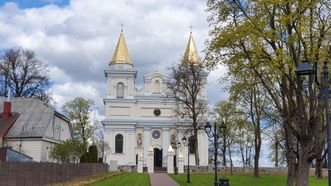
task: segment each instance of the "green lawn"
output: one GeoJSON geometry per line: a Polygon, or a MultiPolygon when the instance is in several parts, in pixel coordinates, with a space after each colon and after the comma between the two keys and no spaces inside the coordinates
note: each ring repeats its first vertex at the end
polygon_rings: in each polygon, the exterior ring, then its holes
{"type": "MultiPolygon", "coordinates": [[[[254,178],[253,176],[249,175],[227,175],[227,176],[230,180],[229,182],[231,186],[286,186],[286,176],[262,175],[261,174],[260,178],[254,178]]],[[[186,183],[187,178],[187,174],[181,174],[177,175],[171,174],[170,176],[178,183],[182,186],[196,186],[209,185],[213,185],[214,181],[214,175],[212,174],[191,174],[191,182],[190,184],[186,183]]],[[[310,180],[310,186],[327,186],[327,179],[319,180],[314,179],[316,178],[311,177],[310,180]]]]}
{"type": "Polygon", "coordinates": [[[137,173],[126,173],[118,176],[112,177],[108,179],[101,181],[91,185],[92,186],[150,186],[150,184],[149,175],[144,173],[145,174],[137,173]]]}

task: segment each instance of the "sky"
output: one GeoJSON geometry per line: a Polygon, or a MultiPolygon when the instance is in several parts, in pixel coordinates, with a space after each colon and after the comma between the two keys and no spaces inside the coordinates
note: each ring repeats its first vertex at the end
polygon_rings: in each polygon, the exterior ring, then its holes
{"type": "MultiPolygon", "coordinates": [[[[37,57],[49,66],[49,75],[53,85],[48,92],[52,95],[56,108],[60,109],[63,104],[79,96],[94,100],[94,119],[102,121],[104,109],[103,100],[106,95],[106,79],[104,75],[104,70],[108,69],[121,29],[121,24],[124,24],[124,34],[134,68],[138,71],[137,86],[141,88],[143,81],[143,76],[153,72],[157,69],[160,73],[169,74],[168,68],[179,62],[183,55],[188,41],[191,24],[194,39],[201,58],[204,59],[205,42],[208,38],[208,32],[212,28],[208,27],[206,8],[206,1],[202,0],[79,0],[16,0],[8,1],[0,0],[0,50],[15,47],[21,47],[35,51],[37,57]]],[[[228,95],[219,82],[219,78],[227,71],[221,66],[216,70],[209,72],[207,90],[207,96],[211,106],[219,101],[227,99],[228,95]]]]}

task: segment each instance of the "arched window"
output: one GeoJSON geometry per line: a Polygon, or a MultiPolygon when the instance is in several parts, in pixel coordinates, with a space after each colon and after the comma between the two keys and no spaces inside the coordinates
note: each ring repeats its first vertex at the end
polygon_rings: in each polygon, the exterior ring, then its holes
{"type": "Polygon", "coordinates": [[[159,80],[155,80],[154,85],[154,92],[159,93],[160,93],[160,81],[159,80]]]}
{"type": "Polygon", "coordinates": [[[190,153],[195,153],[195,137],[193,136],[192,135],[189,139],[189,147],[190,153]]]}
{"type": "Polygon", "coordinates": [[[118,133],[115,137],[115,153],[123,153],[123,135],[119,134],[118,133]]]}
{"type": "Polygon", "coordinates": [[[117,86],[117,98],[124,98],[124,84],[122,83],[118,83],[117,86]]]}

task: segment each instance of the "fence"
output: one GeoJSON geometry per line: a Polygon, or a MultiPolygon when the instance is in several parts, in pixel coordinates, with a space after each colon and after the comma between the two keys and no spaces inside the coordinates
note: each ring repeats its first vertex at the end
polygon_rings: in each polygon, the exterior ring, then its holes
{"type": "Polygon", "coordinates": [[[0,186],[16,186],[14,185],[26,186],[31,185],[35,186],[42,185],[48,185],[52,184],[66,181],[85,176],[89,176],[108,171],[108,165],[99,163],[93,163],[71,164],[45,163],[31,162],[0,162],[0,186]]]}
{"type": "MultiPolygon", "coordinates": [[[[277,167],[279,168],[273,167],[259,167],[259,173],[264,174],[270,174],[283,175],[287,175],[287,168],[285,167],[277,167]]],[[[214,171],[214,166],[210,165],[211,166],[190,166],[190,172],[193,173],[213,173],[214,171]]],[[[244,167],[246,168],[240,167],[233,167],[232,170],[234,174],[253,174],[254,172],[254,167],[244,167]]],[[[231,168],[229,167],[218,167],[218,172],[221,173],[230,174],[231,172],[231,168]]],[[[310,176],[314,176],[315,170],[315,168],[310,168],[309,174],[310,176]]],[[[322,172],[322,173],[325,178],[328,174],[327,169],[323,169],[322,172]]],[[[186,164],[184,167],[184,171],[187,172],[187,167],[186,164]]]]}

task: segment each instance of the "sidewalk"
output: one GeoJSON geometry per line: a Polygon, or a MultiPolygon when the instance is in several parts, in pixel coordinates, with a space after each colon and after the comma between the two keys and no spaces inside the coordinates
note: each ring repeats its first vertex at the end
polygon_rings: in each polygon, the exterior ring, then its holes
{"type": "Polygon", "coordinates": [[[165,173],[152,173],[148,175],[150,176],[150,178],[151,186],[179,186],[179,184],[178,184],[171,178],[165,173]]]}

